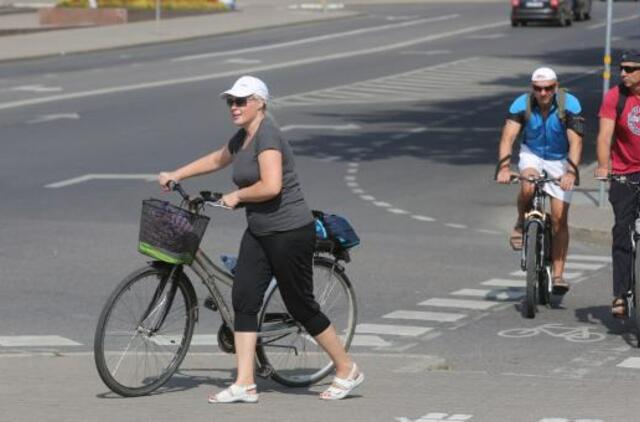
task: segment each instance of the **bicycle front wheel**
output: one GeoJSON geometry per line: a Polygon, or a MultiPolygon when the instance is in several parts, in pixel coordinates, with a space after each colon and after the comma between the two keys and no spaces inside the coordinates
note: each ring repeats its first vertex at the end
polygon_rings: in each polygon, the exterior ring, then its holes
{"type": "Polygon", "coordinates": [[[532,221],[527,228],[525,249],[526,265],[526,292],[522,307],[522,315],[526,318],[535,318],[537,299],[537,289],[539,274],[538,265],[539,243],[538,239],[540,226],[536,223],[532,221]]]}
{"type": "Polygon", "coordinates": [[[149,265],[133,273],[121,282],[107,301],[99,319],[94,340],[94,358],[98,372],[102,380],[113,392],[126,397],[146,395],[161,387],[179,367],[187,352],[193,332],[197,313],[197,301],[193,287],[181,269],[175,269],[180,272],[169,280],[172,267],[164,267],[149,265]]]}
{"type": "MultiPolygon", "coordinates": [[[[300,324],[291,318],[277,288],[275,288],[267,296],[259,318],[259,329],[261,333],[257,354],[260,364],[264,367],[270,367],[272,371],[271,377],[277,382],[287,386],[296,387],[306,386],[317,382],[328,375],[333,370],[333,363],[318,343],[304,329],[300,324]],[[274,336],[263,335],[270,330],[284,327],[288,332],[274,336]]],[[[333,261],[323,257],[315,257],[313,264],[314,297],[319,304],[323,313],[329,318],[346,350],[349,349],[355,330],[357,309],[354,292],[350,282],[341,267],[335,265],[333,261]]]]}
{"type": "Polygon", "coordinates": [[[633,263],[634,267],[632,283],[632,291],[633,297],[632,310],[632,314],[631,316],[633,320],[636,335],[637,347],[640,347],[640,310],[638,307],[640,303],[640,248],[637,242],[635,246],[634,257],[634,261],[633,263]]]}

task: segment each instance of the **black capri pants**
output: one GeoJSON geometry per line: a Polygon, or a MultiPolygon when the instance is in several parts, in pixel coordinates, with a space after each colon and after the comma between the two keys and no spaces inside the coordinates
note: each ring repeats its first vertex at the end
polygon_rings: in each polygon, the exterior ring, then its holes
{"type": "Polygon", "coordinates": [[[312,337],[321,333],[330,325],[330,321],[322,312],[313,295],[313,258],[315,243],[315,225],[312,223],[296,229],[263,236],[255,236],[247,228],[241,242],[232,293],[232,302],[235,315],[234,327],[237,332],[257,332],[258,327],[257,316],[261,308],[265,292],[273,276],[276,278],[281,295],[289,313],[302,324],[312,337]]]}

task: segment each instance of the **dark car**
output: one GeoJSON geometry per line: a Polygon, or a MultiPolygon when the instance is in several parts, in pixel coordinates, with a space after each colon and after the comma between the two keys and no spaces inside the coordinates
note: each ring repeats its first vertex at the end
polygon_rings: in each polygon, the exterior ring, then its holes
{"type": "Polygon", "coordinates": [[[574,16],[580,19],[584,17],[590,16],[591,0],[511,0],[512,9],[511,18],[512,26],[525,25],[530,21],[534,21],[555,23],[561,26],[567,26],[573,24],[574,16]],[[584,11],[588,8],[588,13],[584,11]]]}

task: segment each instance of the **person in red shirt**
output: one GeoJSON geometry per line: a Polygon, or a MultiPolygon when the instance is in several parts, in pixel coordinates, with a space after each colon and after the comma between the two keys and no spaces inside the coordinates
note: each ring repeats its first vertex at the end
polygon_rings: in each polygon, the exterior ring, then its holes
{"type": "MultiPolygon", "coordinates": [[[[623,53],[620,63],[621,84],[611,89],[605,94],[599,113],[599,129],[597,141],[597,157],[598,165],[594,173],[597,178],[606,177],[610,174],[623,175],[633,182],[640,182],[640,50],[628,50],[623,53]]],[[[609,192],[609,200],[613,208],[615,221],[612,233],[613,291],[614,298],[611,311],[614,317],[624,318],[626,313],[624,297],[630,289],[632,250],[629,228],[636,218],[635,212],[638,199],[634,189],[628,185],[612,180],[609,192]]]]}

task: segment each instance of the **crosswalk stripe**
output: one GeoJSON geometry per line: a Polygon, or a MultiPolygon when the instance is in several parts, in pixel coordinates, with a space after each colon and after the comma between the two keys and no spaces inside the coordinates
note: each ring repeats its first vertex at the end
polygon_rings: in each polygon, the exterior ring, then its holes
{"type": "Polygon", "coordinates": [[[465,314],[438,312],[406,311],[408,310],[398,310],[382,316],[386,319],[399,319],[422,320],[426,321],[449,322],[454,322],[466,317],[465,314]]]}
{"type": "MultiPolygon", "coordinates": [[[[218,344],[217,339],[217,335],[213,334],[197,334],[192,336],[191,346],[210,346],[218,344]]],[[[183,337],[179,335],[173,336],[165,336],[159,335],[150,337],[149,340],[159,345],[166,346],[175,346],[179,345],[183,337]]]]}
{"type": "Polygon", "coordinates": [[[565,269],[582,270],[586,270],[590,271],[597,270],[604,267],[606,265],[604,264],[593,264],[583,263],[571,262],[567,262],[565,265],[565,269]]]}
{"type": "Polygon", "coordinates": [[[53,335],[18,335],[14,336],[0,336],[0,346],[5,347],[32,347],[55,346],[81,346],[82,344],[61,336],[53,335]]]}
{"type": "MultiPolygon", "coordinates": [[[[575,279],[580,277],[585,273],[579,272],[564,272],[563,274],[563,278],[567,280],[570,280],[575,279]]],[[[516,276],[525,277],[527,273],[521,270],[518,270],[511,273],[510,272],[510,276],[516,276]]]]}
{"type": "Polygon", "coordinates": [[[489,300],[497,300],[502,301],[517,300],[522,298],[525,294],[521,289],[516,290],[512,289],[496,289],[492,290],[480,289],[462,289],[451,293],[452,295],[469,296],[473,296],[482,297],[489,300]]]}
{"type": "Polygon", "coordinates": [[[428,327],[407,326],[397,325],[371,324],[358,324],[356,327],[356,334],[382,334],[387,335],[410,336],[419,336],[432,330],[434,328],[428,327]]]}
{"type": "Polygon", "coordinates": [[[613,259],[609,256],[604,256],[586,255],[576,254],[572,254],[567,256],[567,261],[572,260],[577,260],[594,261],[598,262],[611,263],[613,259]]]}
{"type": "Polygon", "coordinates": [[[489,286],[502,287],[526,287],[526,280],[521,280],[503,279],[495,278],[482,282],[481,285],[489,286]]]}
{"type": "Polygon", "coordinates": [[[619,367],[626,368],[640,369],[640,357],[629,357],[617,365],[615,366],[619,367]]]}
{"type": "Polygon", "coordinates": [[[486,301],[468,300],[457,299],[443,298],[432,298],[425,301],[419,303],[418,305],[423,306],[449,307],[452,308],[464,308],[469,309],[484,310],[488,309],[499,304],[495,302],[486,301]]]}
{"type": "Polygon", "coordinates": [[[351,346],[372,347],[383,347],[392,345],[392,343],[386,341],[380,337],[375,335],[369,335],[355,334],[351,342],[351,346]]]}

